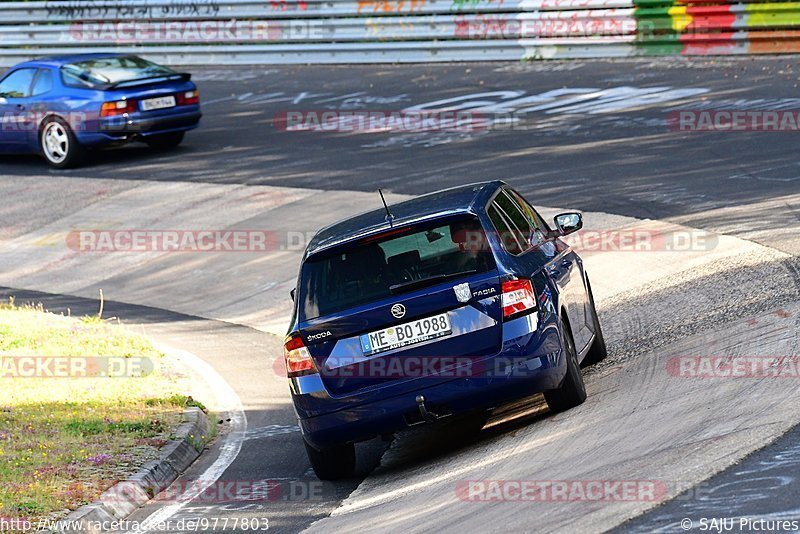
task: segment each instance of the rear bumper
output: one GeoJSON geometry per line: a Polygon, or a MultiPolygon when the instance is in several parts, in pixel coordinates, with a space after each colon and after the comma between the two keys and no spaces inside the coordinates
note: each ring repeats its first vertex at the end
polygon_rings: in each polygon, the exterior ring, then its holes
{"type": "Polygon", "coordinates": [[[507,378],[503,380],[476,378],[454,380],[443,385],[421,388],[410,395],[404,395],[316,417],[298,420],[303,434],[310,444],[318,448],[326,448],[340,443],[363,441],[378,435],[394,432],[406,428],[416,421],[418,410],[416,395],[424,395],[427,409],[440,414],[457,415],[478,410],[487,410],[511,400],[555,388],[559,385],[566,370],[555,365],[541,370],[526,378],[507,378]]]}
{"type": "Polygon", "coordinates": [[[191,130],[198,126],[202,115],[198,108],[181,113],[173,113],[144,118],[138,117],[122,119],[118,118],[103,119],[99,122],[98,126],[76,134],[80,143],[88,146],[124,142],[155,135],[191,130]]]}
{"type": "Polygon", "coordinates": [[[303,385],[293,384],[293,395],[303,436],[310,444],[321,449],[348,442],[364,441],[378,435],[399,431],[420,421],[416,397],[423,394],[427,409],[439,414],[457,415],[492,408],[514,399],[557,388],[563,380],[566,370],[558,327],[554,321],[547,325],[540,325],[538,331],[531,332],[526,326],[526,317],[504,324],[503,351],[482,358],[469,374],[460,378],[424,377],[405,384],[401,391],[385,392],[379,391],[369,397],[355,395],[350,398],[332,397],[326,392],[318,375],[303,377],[303,385]],[[301,413],[310,405],[317,407],[329,405],[331,412],[304,418],[301,413]]]}

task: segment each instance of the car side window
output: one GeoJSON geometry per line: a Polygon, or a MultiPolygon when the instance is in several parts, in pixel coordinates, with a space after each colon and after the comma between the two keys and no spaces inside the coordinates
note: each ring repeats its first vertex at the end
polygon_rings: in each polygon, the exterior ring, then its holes
{"type": "Polygon", "coordinates": [[[45,94],[49,92],[53,89],[53,73],[48,69],[39,69],[37,77],[32,90],[32,96],[36,96],[45,94]]]}
{"type": "Polygon", "coordinates": [[[63,84],[70,87],[81,88],[91,88],[92,86],[90,82],[83,80],[75,73],[65,70],[62,66],[61,73],[61,79],[63,84]]]}
{"type": "Polygon", "coordinates": [[[534,230],[534,238],[540,242],[535,244],[540,244],[547,239],[551,232],[550,228],[535,209],[518,193],[516,191],[510,190],[509,192],[515,200],[528,220],[530,221],[534,230]]]}
{"type": "Polygon", "coordinates": [[[496,202],[492,202],[487,211],[488,214],[494,226],[498,236],[505,250],[511,254],[516,255],[523,251],[517,236],[518,232],[512,230],[506,219],[501,213],[500,209],[496,202]]]}
{"type": "Polygon", "coordinates": [[[25,98],[29,96],[36,69],[22,69],[14,71],[0,82],[0,97],[9,98],[25,98]]]}
{"type": "Polygon", "coordinates": [[[511,228],[516,234],[518,240],[522,246],[522,250],[526,250],[532,246],[529,238],[533,230],[529,221],[522,212],[519,206],[509,197],[505,191],[501,191],[494,199],[503,214],[510,223],[511,228]]]}

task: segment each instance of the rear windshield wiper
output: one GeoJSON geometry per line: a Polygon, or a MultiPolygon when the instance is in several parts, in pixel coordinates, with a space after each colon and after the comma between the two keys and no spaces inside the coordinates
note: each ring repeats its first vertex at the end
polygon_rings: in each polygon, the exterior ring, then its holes
{"type": "Polygon", "coordinates": [[[446,280],[465,276],[476,273],[478,270],[470,270],[466,271],[447,274],[436,275],[418,280],[413,280],[390,286],[390,291],[392,294],[396,294],[411,290],[445,281],[446,280]]]}

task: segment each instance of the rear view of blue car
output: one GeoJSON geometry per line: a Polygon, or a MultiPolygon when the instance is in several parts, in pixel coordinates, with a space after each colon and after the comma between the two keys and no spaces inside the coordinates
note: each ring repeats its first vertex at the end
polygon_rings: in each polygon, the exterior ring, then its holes
{"type": "Polygon", "coordinates": [[[185,132],[198,126],[201,116],[198,91],[189,74],[180,73],[132,55],[106,54],[85,54],[44,58],[23,63],[11,68],[0,81],[0,153],[40,153],[51,166],[57,168],[74,167],[81,162],[87,149],[108,147],[141,140],[157,150],[175,147],[183,141],[185,132]]]}
{"type": "Polygon", "coordinates": [[[319,478],[334,479],[350,476],[355,469],[355,443],[413,426],[463,414],[483,413],[511,400],[542,392],[552,411],[563,411],[580,404],[587,398],[580,368],[605,359],[606,351],[588,279],[581,260],[561,238],[582,228],[582,216],[576,212],[557,215],[553,230],[527,201],[502,182],[489,182],[437,192],[351,218],[321,230],[307,246],[294,294],[294,312],[284,352],[291,392],[310,462],[319,478]]]}

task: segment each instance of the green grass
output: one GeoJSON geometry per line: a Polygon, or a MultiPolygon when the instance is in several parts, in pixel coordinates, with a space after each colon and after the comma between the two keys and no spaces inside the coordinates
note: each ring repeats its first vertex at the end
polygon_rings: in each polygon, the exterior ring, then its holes
{"type": "Polygon", "coordinates": [[[200,404],[187,395],[188,379],[145,338],[99,318],[79,319],[46,313],[42,308],[18,307],[11,303],[0,305],[0,359],[16,356],[65,356],[147,358],[153,363],[153,372],[145,375],[120,378],[97,377],[23,378],[0,376],[0,517],[29,519],[58,518],[81,505],[92,501],[104,490],[135,472],[145,462],[156,457],[180,421],[183,408],[200,404]]]}

